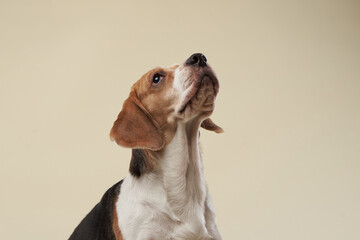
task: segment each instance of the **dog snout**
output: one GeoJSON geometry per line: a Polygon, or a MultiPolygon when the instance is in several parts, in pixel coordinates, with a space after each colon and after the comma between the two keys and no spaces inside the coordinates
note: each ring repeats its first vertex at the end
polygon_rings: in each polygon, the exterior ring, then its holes
{"type": "Polygon", "coordinates": [[[186,61],[186,65],[196,65],[202,67],[206,66],[207,64],[207,60],[205,56],[201,53],[194,53],[196,54],[192,54],[186,61]]]}

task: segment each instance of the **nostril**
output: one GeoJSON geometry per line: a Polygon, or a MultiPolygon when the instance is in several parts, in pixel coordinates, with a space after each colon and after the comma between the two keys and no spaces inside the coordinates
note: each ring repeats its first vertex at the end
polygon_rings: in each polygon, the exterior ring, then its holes
{"type": "Polygon", "coordinates": [[[207,59],[206,58],[203,54],[199,53],[196,53],[192,55],[187,59],[186,64],[189,65],[195,65],[202,66],[200,67],[206,66],[207,59]]]}
{"type": "Polygon", "coordinates": [[[197,63],[198,61],[198,57],[195,55],[193,55],[185,62],[189,65],[193,65],[197,63]]]}
{"type": "Polygon", "coordinates": [[[205,56],[203,55],[202,54],[202,58],[205,63],[207,62],[207,60],[205,56]]]}

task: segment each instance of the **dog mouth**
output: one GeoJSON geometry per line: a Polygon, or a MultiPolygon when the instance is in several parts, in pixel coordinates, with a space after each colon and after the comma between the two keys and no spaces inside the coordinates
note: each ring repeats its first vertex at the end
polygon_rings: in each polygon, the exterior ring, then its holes
{"type": "Polygon", "coordinates": [[[200,89],[204,86],[206,81],[211,81],[212,85],[213,85],[214,95],[217,95],[219,88],[218,80],[217,79],[212,72],[205,72],[202,76],[198,78],[198,80],[193,81],[193,82],[189,88],[189,92],[186,96],[180,108],[179,113],[182,114],[185,112],[186,108],[190,105],[192,101],[198,94],[200,89]]]}

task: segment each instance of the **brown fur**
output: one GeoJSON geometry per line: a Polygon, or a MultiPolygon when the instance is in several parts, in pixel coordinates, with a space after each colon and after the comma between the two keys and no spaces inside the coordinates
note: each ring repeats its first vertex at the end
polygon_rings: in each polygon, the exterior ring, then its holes
{"type": "Polygon", "coordinates": [[[203,127],[205,129],[216,132],[216,133],[220,133],[224,132],[222,128],[217,125],[209,118],[206,119],[202,122],[201,127],[203,127]]]}
{"type": "Polygon", "coordinates": [[[114,202],[113,207],[113,222],[112,226],[115,237],[116,240],[123,240],[123,239],[120,229],[119,230],[118,220],[116,208],[116,203],[118,199],[118,196],[114,202]]]}
{"type": "MultiPolygon", "coordinates": [[[[117,142],[120,146],[131,148],[138,148],[156,151],[160,150],[171,141],[176,131],[176,121],[168,118],[174,111],[174,101],[178,98],[177,93],[173,88],[174,72],[178,65],[175,65],[167,68],[156,68],[146,73],[133,85],[129,96],[123,104],[123,108],[113,126],[110,133],[111,138],[117,142]],[[153,77],[157,73],[162,76],[162,83],[154,85],[152,81],[153,77]]],[[[209,119],[207,119],[200,125],[204,128],[219,133],[224,131],[209,119]]]]}
{"type": "Polygon", "coordinates": [[[165,144],[163,135],[159,128],[158,124],[154,118],[148,113],[136,98],[136,93],[132,91],[128,99],[124,103],[123,108],[114,124],[110,134],[111,138],[115,140],[118,144],[125,147],[134,148],[145,148],[154,150],[158,150],[162,148],[165,144]]]}
{"type": "Polygon", "coordinates": [[[123,147],[149,149],[152,150],[159,150],[163,148],[166,143],[170,142],[175,131],[175,123],[169,123],[168,117],[173,110],[171,107],[174,97],[172,90],[173,79],[174,77],[173,73],[175,68],[155,68],[142,76],[133,86],[130,94],[128,98],[124,103],[123,108],[114,124],[110,134],[111,138],[123,147]],[[152,86],[152,78],[155,73],[159,73],[164,76],[163,83],[155,87],[152,86]]]}

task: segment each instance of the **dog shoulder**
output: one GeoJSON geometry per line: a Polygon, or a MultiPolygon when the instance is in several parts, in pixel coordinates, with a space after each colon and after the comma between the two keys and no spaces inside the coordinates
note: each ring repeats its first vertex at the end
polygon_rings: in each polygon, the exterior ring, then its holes
{"type": "Polygon", "coordinates": [[[117,219],[117,216],[114,216],[114,208],[120,192],[121,185],[124,180],[121,180],[106,191],[101,200],[87,215],[80,223],[76,228],[68,240],[116,240],[116,228],[114,231],[113,225],[114,219],[117,219]]]}

